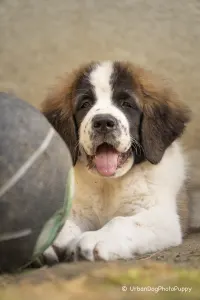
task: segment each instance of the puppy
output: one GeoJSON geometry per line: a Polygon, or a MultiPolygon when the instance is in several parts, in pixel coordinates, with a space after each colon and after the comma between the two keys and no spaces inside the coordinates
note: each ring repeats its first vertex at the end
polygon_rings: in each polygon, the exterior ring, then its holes
{"type": "Polygon", "coordinates": [[[90,261],[101,260],[132,259],[138,254],[143,254],[160,250],[181,244],[183,233],[179,210],[182,206],[179,201],[179,195],[184,186],[186,175],[186,161],[178,140],[184,131],[186,125],[190,119],[190,111],[178,98],[165,81],[155,77],[151,72],[129,63],[105,61],[106,62],[93,62],[82,66],[64,78],[44,102],[42,106],[42,111],[67,144],[73,159],[75,175],[75,197],[73,202],[71,214],[53,245],[44,254],[47,261],[56,262],[60,259],[73,260],[85,259],[90,261]]]}

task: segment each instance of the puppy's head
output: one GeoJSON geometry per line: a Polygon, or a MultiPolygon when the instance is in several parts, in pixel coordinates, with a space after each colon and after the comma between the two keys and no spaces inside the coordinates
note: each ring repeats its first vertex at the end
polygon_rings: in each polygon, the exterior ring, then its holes
{"type": "Polygon", "coordinates": [[[134,65],[120,62],[108,62],[98,63],[94,62],[83,66],[67,76],[53,92],[47,98],[43,104],[42,110],[44,114],[50,122],[60,134],[68,146],[72,156],[74,164],[79,160],[92,172],[107,177],[116,177],[124,175],[135,164],[141,162],[146,159],[152,164],[156,164],[160,162],[166,149],[182,134],[186,124],[189,120],[189,110],[183,104],[178,101],[176,96],[164,82],[154,77],[152,73],[134,65]]]}

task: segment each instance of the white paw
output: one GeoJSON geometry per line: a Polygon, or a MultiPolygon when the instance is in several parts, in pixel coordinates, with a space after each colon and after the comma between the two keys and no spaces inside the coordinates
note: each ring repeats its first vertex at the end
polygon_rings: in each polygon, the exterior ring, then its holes
{"type": "Polygon", "coordinates": [[[72,258],[75,260],[87,260],[91,261],[100,260],[106,261],[120,259],[130,259],[134,257],[132,251],[131,252],[132,247],[132,243],[125,238],[121,237],[120,239],[116,236],[112,236],[107,233],[99,231],[93,232],[88,232],[84,233],[77,239],[73,241],[73,242],[67,250],[67,256],[72,258]]]}

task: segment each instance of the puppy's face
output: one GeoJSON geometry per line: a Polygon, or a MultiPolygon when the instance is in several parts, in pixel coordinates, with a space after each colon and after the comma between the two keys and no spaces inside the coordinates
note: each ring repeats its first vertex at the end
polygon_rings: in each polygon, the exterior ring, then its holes
{"type": "Polygon", "coordinates": [[[134,151],[132,151],[132,144],[134,140],[139,146],[139,132],[141,116],[141,111],[137,104],[137,97],[134,93],[134,88],[132,76],[121,67],[119,63],[104,62],[104,63],[91,65],[77,81],[75,92],[74,115],[79,134],[80,159],[87,164],[91,172],[96,172],[103,176],[120,176],[130,169],[134,160],[134,151]]]}
{"type": "Polygon", "coordinates": [[[92,63],[84,66],[72,74],[45,102],[43,108],[44,113],[52,124],[65,140],[70,150],[75,164],[77,159],[81,160],[85,165],[89,171],[104,177],[116,177],[121,176],[128,172],[133,165],[146,159],[153,163],[158,163],[161,159],[165,150],[183,131],[185,125],[189,120],[187,108],[178,102],[170,89],[156,82],[151,73],[143,70],[132,65],[118,62],[104,62],[100,63],[92,63]]]}

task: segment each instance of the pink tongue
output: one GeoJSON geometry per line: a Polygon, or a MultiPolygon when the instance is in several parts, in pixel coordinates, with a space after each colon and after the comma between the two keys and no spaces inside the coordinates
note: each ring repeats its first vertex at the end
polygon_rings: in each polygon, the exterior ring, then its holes
{"type": "Polygon", "coordinates": [[[96,167],[97,170],[101,175],[106,176],[111,176],[115,174],[117,168],[118,162],[118,154],[116,150],[110,146],[108,145],[104,144],[100,146],[99,146],[94,160],[96,167]]]}

